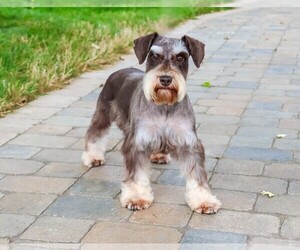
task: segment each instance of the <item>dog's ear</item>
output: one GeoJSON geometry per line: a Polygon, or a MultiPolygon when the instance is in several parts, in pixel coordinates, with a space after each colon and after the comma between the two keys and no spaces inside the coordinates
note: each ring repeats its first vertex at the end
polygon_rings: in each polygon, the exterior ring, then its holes
{"type": "Polygon", "coordinates": [[[159,33],[155,32],[138,38],[134,40],[134,51],[138,59],[139,63],[140,64],[142,64],[144,62],[151,47],[151,46],[157,37],[159,33]]]}
{"type": "Polygon", "coordinates": [[[204,50],[205,44],[195,39],[185,35],[181,38],[182,40],[185,44],[191,57],[192,57],[193,61],[197,68],[199,68],[201,63],[203,60],[205,54],[204,50]]]}

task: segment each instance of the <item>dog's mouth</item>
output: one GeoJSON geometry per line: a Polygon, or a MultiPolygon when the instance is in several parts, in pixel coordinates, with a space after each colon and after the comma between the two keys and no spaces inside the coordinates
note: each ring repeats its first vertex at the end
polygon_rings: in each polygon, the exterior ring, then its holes
{"type": "Polygon", "coordinates": [[[177,88],[176,90],[175,86],[171,85],[167,86],[157,85],[159,86],[156,86],[154,90],[156,91],[154,92],[163,91],[170,91],[174,92],[173,91],[177,93],[177,88]]]}
{"type": "MultiPolygon", "coordinates": [[[[155,92],[156,96],[160,96],[160,97],[164,96],[168,99],[175,99],[173,98],[177,97],[177,89],[173,88],[175,87],[171,87],[167,86],[169,87],[159,87],[155,88],[155,92]]],[[[164,97],[163,99],[165,99],[164,97]]]]}
{"type": "Polygon", "coordinates": [[[165,95],[165,96],[170,95],[170,97],[172,96],[176,97],[174,96],[177,96],[177,90],[168,88],[159,88],[154,92],[156,92],[156,96],[160,96],[165,95]]]}
{"type": "Polygon", "coordinates": [[[166,86],[168,87],[160,86],[156,86],[154,90],[155,96],[154,94],[153,99],[154,103],[159,104],[157,105],[166,104],[171,105],[175,103],[177,101],[178,91],[174,86],[166,86]]]}

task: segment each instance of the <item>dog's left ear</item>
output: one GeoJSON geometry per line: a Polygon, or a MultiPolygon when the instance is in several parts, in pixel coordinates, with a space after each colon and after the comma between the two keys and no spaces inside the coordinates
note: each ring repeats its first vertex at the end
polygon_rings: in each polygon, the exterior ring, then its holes
{"type": "Polygon", "coordinates": [[[140,64],[142,64],[144,62],[151,47],[151,46],[157,37],[159,33],[155,32],[138,38],[134,40],[134,51],[138,59],[139,63],[140,64]]]}
{"type": "Polygon", "coordinates": [[[185,44],[187,48],[189,53],[192,57],[193,61],[197,68],[199,68],[201,63],[203,60],[205,54],[204,50],[205,44],[195,39],[185,35],[181,39],[185,44]]]}

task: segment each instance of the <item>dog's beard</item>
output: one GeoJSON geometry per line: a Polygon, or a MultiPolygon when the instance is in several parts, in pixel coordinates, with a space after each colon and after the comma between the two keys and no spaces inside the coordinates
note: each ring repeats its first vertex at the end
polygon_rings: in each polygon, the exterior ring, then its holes
{"type": "Polygon", "coordinates": [[[163,74],[155,69],[153,69],[146,73],[143,80],[143,89],[146,99],[153,102],[158,105],[168,104],[169,105],[182,101],[185,96],[186,92],[185,81],[184,77],[182,75],[175,72],[172,74],[173,78],[173,83],[167,87],[163,87],[159,82],[159,77],[157,76],[163,74]]]}
{"type": "Polygon", "coordinates": [[[168,104],[170,105],[175,103],[178,99],[178,93],[176,89],[177,88],[155,88],[153,97],[152,98],[155,104],[161,105],[164,104],[168,104]]]}

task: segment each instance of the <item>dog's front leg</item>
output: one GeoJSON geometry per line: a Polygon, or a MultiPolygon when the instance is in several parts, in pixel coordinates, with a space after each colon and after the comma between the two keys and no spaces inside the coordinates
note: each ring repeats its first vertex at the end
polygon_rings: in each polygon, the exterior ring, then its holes
{"type": "Polygon", "coordinates": [[[210,214],[216,213],[221,207],[221,203],[211,192],[207,180],[207,175],[204,166],[205,156],[204,149],[199,139],[197,145],[193,148],[189,150],[185,154],[183,163],[186,176],[186,191],[185,195],[186,201],[192,210],[196,211],[197,213],[210,214]]]}
{"type": "Polygon", "coordinates": [[[140,210],[148,208],[152,203],[154,198],[152,190],[150,185],[150,181],[148,173],[149,163],[149,157],[146,156],[144,152],[138,151],[135,148],[129,141],[126,137],[123,146],[123,152],[125,161],[126,169],[126,177],[121,186],[122,190],[120,199],[122,206],[127,208],[130,210],[140,210]]]}

